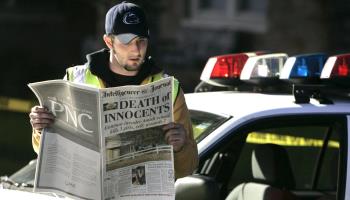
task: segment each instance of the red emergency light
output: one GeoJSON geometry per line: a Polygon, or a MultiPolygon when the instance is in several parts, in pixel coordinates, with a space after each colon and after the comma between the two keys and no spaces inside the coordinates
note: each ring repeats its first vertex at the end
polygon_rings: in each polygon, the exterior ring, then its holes
{"type": "Polygon", "coordinates": [[[201,80],[210,84],[218,86],[233,86],[241,84],[240,75],[243,68],[245,64],[249,57],[256,56],[262,53],[258,52],[256,53],[245,53],[231,54],[221,55],[209,58],[202,72],[200,79],[201,80]]]}
{"type": "Polygon", "coordinates": [[[325,81],[338,84],[344,86],[350,86],[350,66],[349,68],[350,62],[350,53],[346,53],[348,54],[342,54],[336,55],[329,57],[325,64],[320,77],[322,79],[325,81]]]}
{"type": "Polygon", "coordinates": [[[346,77],[350,77],[350,70],[349,66],[350,62],[350,52],[349,54],[345,54],[337,55],[329,57],[329,58],[325,64],[324,68],[321,74],[321,78],[327,78],[346,77]]]}

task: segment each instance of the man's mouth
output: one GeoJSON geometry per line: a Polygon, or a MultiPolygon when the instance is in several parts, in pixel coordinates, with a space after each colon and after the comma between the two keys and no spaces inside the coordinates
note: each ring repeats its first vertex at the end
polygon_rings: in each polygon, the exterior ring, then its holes
{"type": "Polygon", "coordinates": [[[129,58],[129,60],[135,62],[139,62],[140,60],[140,58],[129,58]]]}

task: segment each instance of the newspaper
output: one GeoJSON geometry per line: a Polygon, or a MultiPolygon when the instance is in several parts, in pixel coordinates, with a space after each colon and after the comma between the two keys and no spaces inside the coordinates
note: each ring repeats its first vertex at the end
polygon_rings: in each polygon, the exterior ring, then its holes
{"type": "Polygon", "coordinates": [[[172,146],[165,143],[164,134],[161,128],[163,125],[173,121],[173,110],[172,97],[173,77],[168,77],[146,85],[136,86],[126,86],[100,89],[74,83],[64,80],[54,80],[32,83],[28,84],[37,97],[41,105],[46,106],[56,117],[54,124],[44,129],[42,134],[34,187],[34,192],[53,192],[76,199],[144,199],[160,200],[165,199],[175,199],[173,153],[172,146]]]}

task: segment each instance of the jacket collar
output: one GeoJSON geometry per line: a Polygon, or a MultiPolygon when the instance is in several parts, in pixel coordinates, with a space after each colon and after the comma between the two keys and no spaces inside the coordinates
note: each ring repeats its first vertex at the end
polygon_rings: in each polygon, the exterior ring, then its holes
{"type": "MultiPolygon", "coordinates": [[[[113,73],[109,68],[109,59],[110,53],[109,49],[101,49],[101,50],[91,53],[86,56],[87,60],[87,65],[90,69],[91,73],[97,76],[101,79],[108,84],[112,82],[113,82],[114,77],[113,73]]],[[[151,57],[147,57],[142,65],[140,71],[145,72],[145,69],[147,72],[146,77],[162,72],[162,69],[160,68],[156,65],[151,57]]]]}

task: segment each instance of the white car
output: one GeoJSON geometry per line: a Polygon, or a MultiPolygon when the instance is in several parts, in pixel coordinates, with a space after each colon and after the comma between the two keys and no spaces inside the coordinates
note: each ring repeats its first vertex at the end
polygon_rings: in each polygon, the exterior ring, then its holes
{"type": "Polygon", "coordinates": [[[198,147],[200,160],[199,168],[194,175],[176,180],[176,199],[224,199],[228,200],[239,199],[257,200],[268,199],[345,199],[350,200],[350,189],[348,184],[350,180],[350,154],[350,145],[348,137],[350,133],[350,90],[349,86],[350,74],[350,68],[341,66],[344,71],[335,80],[337,85],[325,85],[327,79],[320,79],[321,71],[316,70],[318,78],[303,71],[317,68],[321,66],[319,70],[326,70],[334,76],[338,75],[335,71],[339,71],[339,65],[344,64],[343,60],[350,61],[350,55],[326,58],[322,55],[302,55],[288,58],[285,54],[252,55],[247,53],[214,57],[209,60],[203,72],[200,85],[196,91],[222,90],[227,86],[225,91],[202,92],[186,94],[186,101],[190,111],[198,147]],[[289,77],[285,75],[284,81],[268,78],[272,75],[280,75],[283,70],[293,71],[296,66],[305,77],[301,78],[293,75],[289,77]],[[251,66],[249,72],[266,75],[262,77],[256,75],[241,77],[237,75],[237,71],[244,71],[247,64],[251,66]],[[280,68],[272,73],[271,67],[280,68]],[[240,59],[242,66],[235,62],[240,59]],[[220,72],[212,72],[220,68],[220,72]],[[218,74],[223,74],[222,80],[218,74]],[[289,89],[294,83],[294,89],[289,89]],[[243,82],[244,78],[248,83],[243,82]]]}
{"type": "MultiPolygon", "coordinates": [[[[203,200],[218,200],[222,199],[233,200],[252,200],[297,199],[318,200],[325,199],[350,200],[350,189],[348,184],[350,165],[350,143],[348,137],[350,133],[350,68],[345,65],[350,62],[349,55],[326,58],[322,55],[314,55],[289,57],[285,54],[259,55],[250,53],[246,54],[227,55],[210,58],[202,74],[202,82],[196,90],[201,92],[185,95],[187,104],[190,109],[194,132],[198,146],[200,162],[198,168],[194,174],[176,181],[176,199],[203,200]],[[243,69],[246,74],[241,80],[240,73],[243,69]],[[321,77],[329,78],[321,82],[328,84],[320,85],[321,77]],[[329,86],[327,80],[336,80],[329,83],[335,85],[329,86]],[[212,92],[202,92],[208,90],[216,90],[212,92]],[[295,66],[299,67],[294,74],[295,66]],[[298,74],[304,75],[301,79],[298,74]],[[289,87],[294,84],[293,90],[289,87]],[[244,69],[247,64],[248,68],[244,69]]],[[[35,165],[29,165],[23,172],[12,175],[9,180],[32,185],[35,165]]]]}
{"type": "Polygon", "coordinates": [[[72,200],[70,198],[60,195],[53,193],[48,192],[34,193],[33,190],[35,171],[37,160],[32,160],[25,166],[13,174],[9,177],[5,176],[0,177],[0,199],[7,199],[12,200],[10,199],[40,200],[72,200]]]}

